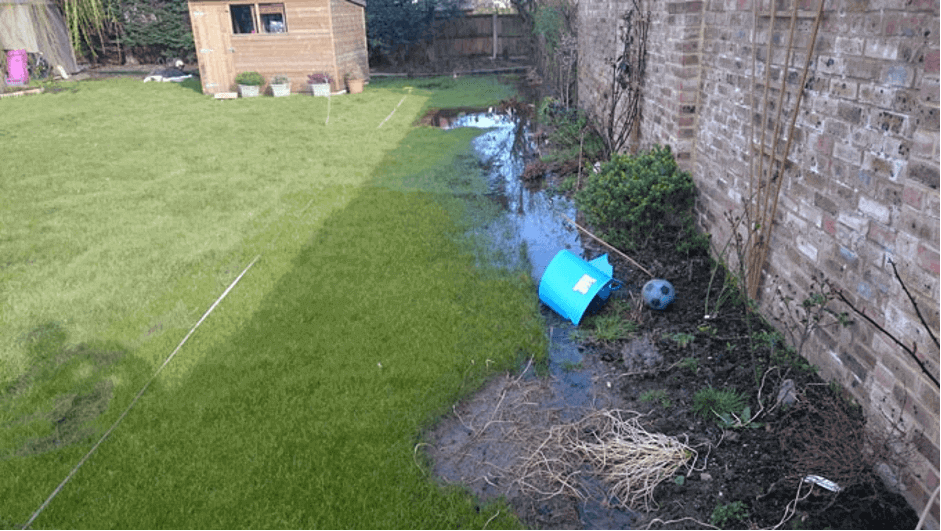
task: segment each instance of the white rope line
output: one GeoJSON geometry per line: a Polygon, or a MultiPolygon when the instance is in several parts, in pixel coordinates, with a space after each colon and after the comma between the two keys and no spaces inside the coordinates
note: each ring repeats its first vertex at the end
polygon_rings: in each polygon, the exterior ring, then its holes
{"type": "Polygon", "coordinates": [[[142,388],[124,411],[100,439],[78,463],[36,511],[32,515],[22,529],[27,529],[75,474],[86,461],[118,426],[144,393],[152,382],[179,351],[194,332],[234,287],[251,267],[256,263],[261,255],[257,255],[241,273],[216,300],[186,335],[175,349],[142,388]]]}
{"type": "Polygon", "coordinates": [[[399,102],[389,115],[378,125],[377,129],[382,127],[394,114],[398,108],[399,108],[406,98],[406,96],[403,96],[399,102]]]}
{"type": "Polygon", "coordinates": [[[303,214],[312,204],[314,200],[315,199],[311,199],[305,206],[304,208],[300,210],[296,215],[295,213],[295,217],[301,215],[299,214],[303,214]]]}
{"type": "Polygon", "coordinates": [[[330,113],[331,105],[331,98],[329,94],[328,95],[328,105],[326,118],[325,122],[325,126],[329,124],[330,113]]]}

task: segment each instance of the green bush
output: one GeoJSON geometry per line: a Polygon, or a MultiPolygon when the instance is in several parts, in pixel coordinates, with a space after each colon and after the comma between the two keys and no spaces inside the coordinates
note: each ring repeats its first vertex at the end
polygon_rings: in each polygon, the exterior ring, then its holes
{"type": "Polygon", "coordinates": [[[257,72],[253,71],[247,72],[242,72],[237,75],[235,79],[236,83],[241,85],[258,86],[263,85],[265,81],[262,75],[257,72]]]}
{"type": "Polygon", "coordinates": [[[642,248],[652,241],[672,241],[679,252],[706,252],[709,241],[696,230],[692,213],[696,190],[690,174],[679,169],[669,147],[656,146],[651,150],[634,156],[615,154],[611,160],[602,165],[600,172],[590,178],[587,184],[575,197],[577,206],[585,215],[588,222],[600,232],[601,236],[614,246],[625,249],[642,248]]]}
{"type": "Polygon", "coordinates": [[[196,57],[193,36],[189,19],[188,2],[184,0],[105,0],[121,27],[120,38],[124,47],[139,59],[146,61],[158,59],[158,55],[164,58],[178,57],[192,63],[196,57]]]}

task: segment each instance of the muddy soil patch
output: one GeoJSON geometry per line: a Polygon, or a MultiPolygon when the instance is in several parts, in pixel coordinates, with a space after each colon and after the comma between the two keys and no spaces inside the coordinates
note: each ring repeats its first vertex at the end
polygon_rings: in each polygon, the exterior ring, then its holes
{"type": "Polygon", "coordinates": [[[428,453],[434,464],[434,473],[442,482],[465,485],[484,500],[505,497],[523,520],[532,527],[565,529],[596,528],[622,528],[630,526],[634,515],[628,511],[613,509],[603,499],[602,490],[588,468],[574,464],[561,467],[569,477],[559,482],[550,477],[549,470],[540,466],[565,458],[558,449],[550,444],[551,428],[570,424],[601,408],[616,408],[622,405],[619,396],[611,391],[616,379],[609,366],[593,356],[583,356],[570,337],[573,327],[556,316],[546,313],[550,337],[550,370],[548,375],[537,376],[531,363],[518,375],[504,375],[493,380],[472,398],[454,406],[452,414],[444,418],[428,436],[428,453]]]}

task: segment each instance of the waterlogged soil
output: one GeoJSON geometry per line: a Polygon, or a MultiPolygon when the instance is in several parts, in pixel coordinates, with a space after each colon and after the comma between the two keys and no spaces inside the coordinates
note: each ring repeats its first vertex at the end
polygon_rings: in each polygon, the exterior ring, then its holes
{"type": "MultiPolygon", "coordinates": [[[[511,139],[530,134],[529,127],[499,136],[500,122],[476,145],[496,200],[507,205],[507,216],[492,233],[516,232],[516,236],[496,238],[505,246],[526,247],[534,280],[538,281],[553,254],[564,247],[588,260],[608,252],[616,278],[624,284],[599,311],[576,327],[542,304],[550,347],[548,370],[538,370],[530,362],[517,373],[497,377],[475,395],[458,404],[425,437],[422,447],[430,458],[436,478],[442,483],[463,485],[483,500],[505,499],[526,525],[535,528],[814,528],[869,529],[914,528],[918,517],[901,496],[891,491],[875,471],[886,458],[881,449],[893,441],[867,439],[859,409],[820,378],[803,358],[787,351],[770,327],[731,299],[714,308],[723,277],[706,255],[679,254],[672,242],[652,242],[631,252],[631,258],[676,288],[676,300],[663,311],[648,309],[640,300],[640,289],[651,278],[625,259],[574,229],[559,213],[581,220],[571,200],[551,192],[565,176],[547,175],[524,186],[518,179],[526,163],[538,156],[532,144],[511,139]],[[660,478],[649,499],[622,499],[612,493],[613,483],[602,478],[603,470],[578,458],[578,451],[555,444],[573,424],[605,410],[637,419],[645,432],[668,437],[686,446],[688,460],[666,477],[660,478]],[[750,411],[741,411],[724,426],[718,416],[696,412],[694,396],[703,389],[732,390],[744,396],[750,411]],[[599,339],[598,325],[610,314],[632,325],[617,338],[599,339]],[[501,149],[517,150],[515,155],[495,153],[501,149]]],[[[601,437],[585,427],[581,437],[601,437]]]]}

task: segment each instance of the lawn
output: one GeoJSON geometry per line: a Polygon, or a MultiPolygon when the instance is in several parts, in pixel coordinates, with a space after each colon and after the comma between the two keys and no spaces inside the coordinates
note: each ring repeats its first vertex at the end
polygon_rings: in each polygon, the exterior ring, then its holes
{"type": "Polygon", "coordinates": [[[325,99],[300,96],[219,102],[198,93],[193,85],[145,84],[129,79],[62,84],[55,93],[2,101],[1,141],[7,154],[0,193],[0,478],[0,525],[22,525],[122,413],[200,317],[255,257],[260,257],[154,381],[118,427],[36,519],[33,527],[82,528],[381,528],[518,526],[499,505],[481,508],[462,491],[435,486],[415,448],[424,429],[494,371],[511,368],[524,356],[545,354],[535,290],[526,272],[481,268],[474,243],[462,236],[481,217],[469,142],[476,131],[442,131],[413,125],[425,108],[492,104],[512,92],[491,77],[374,83],[362,94],[325,99]]]}

